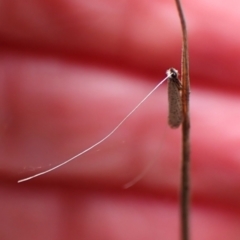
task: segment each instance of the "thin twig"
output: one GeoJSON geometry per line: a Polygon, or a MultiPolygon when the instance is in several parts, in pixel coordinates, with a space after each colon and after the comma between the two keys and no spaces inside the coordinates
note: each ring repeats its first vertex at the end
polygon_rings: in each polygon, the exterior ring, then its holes
{"type": "Polygon", "coordinates": [[[182,39],[183,37],[182,44],[183,44],[182,49],[181,78],[182,76],[182,100],[183,112],[182,135],[182,152],[181,175],[181,240],[189,240],[189,199],[190,191],[189,187],[190,183],[190,174],[189,170],[190,160],[190,128],[189,105],[189,99],[190,87],[189,70],[188,47],[187,31],[186,24],[183,12],[181,5],[180,0],[175,0],[177,7],[178,13],[180,18],[182,31],[182,39]]]}

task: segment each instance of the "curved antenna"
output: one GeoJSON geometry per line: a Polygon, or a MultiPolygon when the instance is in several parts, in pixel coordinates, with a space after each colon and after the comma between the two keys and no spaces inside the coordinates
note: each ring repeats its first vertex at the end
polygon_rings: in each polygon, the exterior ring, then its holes
{"type": "Polygon", "coordinates": [[[155,90],[172,75],[169,73],[167,73],[167,77],[166,77],[161,81],[160,81],[154,89],[145,97],[144,98],[121,122],[107,135],[99,141],[83,151],[74,156],[60,164],[47,170],[31,176],[20,180],[19,179],[18,183],[24,182],[37,177],[43,175],[52,171],[70,162],[80,156],[94,148],[103,142],[113,134],[127,119],[131,116],[133,112],[137,110],[140,106],[155,90]]]}

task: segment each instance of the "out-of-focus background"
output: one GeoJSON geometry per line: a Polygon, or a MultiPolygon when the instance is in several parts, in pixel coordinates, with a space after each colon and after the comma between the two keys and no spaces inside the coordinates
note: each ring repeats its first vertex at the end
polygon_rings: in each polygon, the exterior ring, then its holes
{"type": "MultiPolygon", "coordinates": [[[[171,130],[167,125],[167,105],[166,84],[162,86],[105,142],[62,168],[25,183],[17,184],[18,180],[48,169],[82,151],[103,138],[142,100],[165,75],[166,69],[173,67],[181,70],[181,29],[174,1],[114,0],[92,0],[4,1],[0,5],[0,160],[0,240],[95,239],[139,239],[179,239],[179,189],[181,149],[181,130],[171,130]],[[122,187],[147,170],[144,176],[134,185],[126,190],[122,187]]],[[[240,19],[238,1],[186,1],[181,1],[186,17],[189,38],[191,93],[191,192],[191,239],[232,240],[240,238],[240,163],[239,144],[240,140],[239,79],[240,34],[238,30],[240,19]]]]}

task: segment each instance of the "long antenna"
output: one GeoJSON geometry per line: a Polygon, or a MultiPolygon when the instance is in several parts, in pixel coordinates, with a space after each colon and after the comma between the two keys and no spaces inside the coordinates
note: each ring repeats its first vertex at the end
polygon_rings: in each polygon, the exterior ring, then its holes
{"type": "Polygon", "coordinates": [[[94,148],[103,142],[113,134],[127,119],[131,116],[133,112],[135,112],[140,106],[157,88],[171,76],[171,73],[168,73],[166,77],[156,85],[156,87],[147,94],[142,101],[140,101],[138,105],[119,123],[111,132],[99,141],[83,151],[79,153],[71,158],[56,166],[47,170],[34,175],[20,180],[17,182],[20,183],[32,179],[50,172],[70,162],[80,156],[94,148]]]}

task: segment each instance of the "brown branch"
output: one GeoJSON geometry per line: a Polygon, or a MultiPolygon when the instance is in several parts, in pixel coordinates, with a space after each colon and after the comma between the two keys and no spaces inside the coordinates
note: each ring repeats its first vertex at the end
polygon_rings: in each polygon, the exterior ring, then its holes
{"type": "Polygon", "coordinates": [[[189,99],[190,87],[189,70],[188,47],[187,31],[186,24],[183,12],[181,5],[180,0],[175,0],[177,7],[178,12],[180,19],[182,31],[182,59],[181,66],[182,88],[182,104],[183,108],[182,137],[182,152],[181,175],[181,240],[189,240],[189,199],[190,191],[189,187],[190,183],[190,174],[189,170],[190,160],[190,128],[189,105],[189,99]]]}

